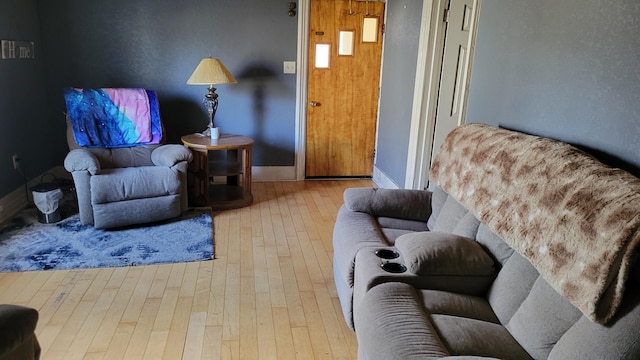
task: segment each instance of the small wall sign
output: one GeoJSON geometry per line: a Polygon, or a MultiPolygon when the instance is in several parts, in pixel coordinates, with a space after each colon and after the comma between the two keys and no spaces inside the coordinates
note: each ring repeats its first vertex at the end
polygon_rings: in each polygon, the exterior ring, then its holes
{"type": "Polygon", "coordinates": [[[1,51],[2,59],[31,59],[35,58],[34,46],[34,42],[25,41],[21,41],[1,40],[1,51]]]}

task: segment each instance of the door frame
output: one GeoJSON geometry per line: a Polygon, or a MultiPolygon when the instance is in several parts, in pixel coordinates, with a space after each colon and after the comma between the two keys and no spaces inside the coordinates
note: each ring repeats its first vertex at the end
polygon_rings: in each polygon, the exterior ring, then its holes
{"type": "MultiPolygon", "coordinates": [[[[424,0],[419,42],[419,54],[417,63],[416,80],[408,149],[405,183],[404,188],[409,189],[426,189],[428,185],[428,175],[432,159],[432,151],[441,74],[445,35],[444,11],[449,0],[424,0]]],[[[475,23],[471,35],[471,44],[469,52],[469,62],[464,76],[467,80],[461,105],[462,117],[466,119],[469,83],[471,76],[481,1],[477,0],[474,10],[475,23]]]]}
{"type": "MultiPolygon", "coordinates": [[[[296,98],[295,121],[295,143],[296,153],[294,163],[296,181],[306,180],[306,176],[305,172],[306,166],[306,145],[307,115],[308,59],[308,49],[310,38],[309,30],[310,14],[310,4],[311,0],[298,0],[298,32],[296,68],[296,98]]],[[[385,3],[384,18],[383,24],[385,23],[388,9],[386,5],[388,0],[371,0],[374,1],[381,1],[385,3]]],[[[383,46],[380,71],[382,71],[384,60],[384,35],[382,36],[383,46]]],[[[376,134],[378,127],[378,118],[376,120],[376,134]]],[[[377,135],[375,141],[376,141],[374,151],[377,149],[377,135]]],[[[378,101],[378,117],[380,104],[378,101]]]]}
{"type": "MultiPolygon", "coordinates": [[[[423,6],[413,103],[407,158],[405,188],[410,189],[424,189],[428,182],[428,173],[431,162],[431,153],[435,124],[435,115],[444,41],[444,23],[441,18],[448,0],[423,0],[423,6]]],[[[296,77],[295,140],[296,153],[294,162],[295,176],[298,181],[305,180],[306,155],[308,61],[310,6],[310,0],[298,0],[298,29],[296,77]]],[[[473,60],[481,0],[477,0],[476,13],[476,20],[473,31],[466,78],[470,79],[473,60]]],[[[467,82],[464,99],[462,106],[466,118],[466,111],[468,88],[467,82]]],[[[384,62],[384,42],[383,44],[382,64],[384,62]]],[[[385,19],[388,10],[385,6],[385,19]]]]}
{"type": "Polygon", "coordinates": [[[298,30],[296,76],[296,98],[295,121],[295,142],[296,154],[294,162],[296,180],[300,181],[305,179],[306,157],[307,103],[308,69],[308,52],[309,40],[310,0],[298,0],[298,30]]]}

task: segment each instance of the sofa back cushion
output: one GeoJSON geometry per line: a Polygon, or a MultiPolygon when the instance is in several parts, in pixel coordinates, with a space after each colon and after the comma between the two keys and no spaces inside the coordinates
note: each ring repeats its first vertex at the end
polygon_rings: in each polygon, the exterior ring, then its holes
{"type": "Polygon", "coordinates": [[[428,227],[430,230],[434,230],[436,221],[439,217],[441,211],[449,195],[440,188],[441,187],[437,187],[432,191],[431,204],[431,214],[427,222],[428,227]]]}
{"type": "Polygon", "coordinates": [[[436,188],[432,196],[432,213],[427,223],[431,231],[452,233],[458,235],[475,239],[480,222],[475,216],[462,205],[452,197],[448,195],[439,188],[436,188]]]}
{"type": "Polygon", "coordinates": [[[605,326],[595,323],[583,316],[559,339],[549,354],[548,359],[553,360],[576,359],[640,359],[640,339],[638,335],[638,324],[640,324],[640,290],[637,284],[628,283],[621,307],[611,322],[605,326]]]}
{"type": "Polygon", "coordinates": [[[502,265],[513,255],[514,251],[509,245],[485,225],[480,223],[475,240],[484,247],[494,258],[498,264],[502,265]]]}
{"type": "Polygon", "coordinates": [[[502,268],[488,291],[487,298],[497,318],[529,354],[535,359],[635,359],[640,358],[640,339],[637,334],[640,317],[640,285],[633,278],[629,279],[621,309],[609,324],[602,325],[590,320],[576,307],[554,290],[529,261],[511,248],[485,226],[481,223],[476,240],[481,244],[502,264],[502,268]]]}
{"type": "Polygon", "coordinates": [[[507,324],[526,298],[539,275],[538,271],[523,257],[515,252],[504,264],[488,292],[488,300],[494,310],[497,317],[502,324],[507,324]]]}
{"type": "Polygon", "coordinates": [[[546,359],[555,345],[569,328],[573,326],[582,316],[581,312],[553,289],[546,280],[541,277],[538,272],[528,260],[519,254],[514,252],[505,262],[496,279],[489,290],[488,299],[496,316],[523,348],[535,359],[546,359]]]}
{"type": "Polygon", "coordinates": [[[623,296],[627,274],[636,257],[636,252],[640,244],[640,179],[624,171],[607,166],[569,144],[482,124],[466,124],[455,129],[447,137],[431,167],[430,179],[475,214],[490,228],[531,261],[538,270],[554,288],[594,321],[605,323],[613,316],[623,296]]]}
{"type": "Polygon", "coordinates": [[[431,201],[432,192],[420,190],[397,190],[366,187],[364,188],[350,188],[346,190],[343,195],[345,205],[349,210],[373,214],[378,217],[396,218],[417,221],[426,222],[431,214],[431,210],[428,205],[431,201]]]}
{"type": "Polygon", "coordinates": [[[506,326],[512,335],[531,356],[536,359],[547,359],[550,351],[556,343],[562,336],[582,315],[580,311],[552,288],[546,280],[539,276],[524,301],[506,326]]]}

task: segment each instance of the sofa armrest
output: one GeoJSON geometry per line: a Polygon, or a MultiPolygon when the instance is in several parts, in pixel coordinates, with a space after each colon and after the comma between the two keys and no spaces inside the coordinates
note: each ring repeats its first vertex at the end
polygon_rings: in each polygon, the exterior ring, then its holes
{"type": "Polygon", "coordinates": [[[353,282],[353,315],[357,318],[361,302],[370,290],[384,283],[403,283],[411,285],[414,289],[434,290],[459,294],[484,297],[496,277],[495,271],[488,275],[481,275],[489,272],[475,274],[471,266],[464,270],[465,265],[461,264],[457,266],[463,270],[452,274],[448,271],[436,271],[432,274],[425,274],[429,272],[413,273],[410,256],[406,257],[399,248],[393,247],[376,246],[376,247],[361,248],[354,259],[353,282]],[[391,253],[395,252],[397,257],[389,259],[383,258],[386,254],[380,255],[376,253],[380,250],[386,250],[391,253]]]}
{"type": "Polygon", "coordinates": [[[429,191],[418,190],[396,189],[360,188],[350,188],[345,190],[344,195],[345,206],[352,211],[362,212],[381,217],[388,217],[406,219],[426,222],[431,214],[431,201],[432,193],[429,191]]]}
{"type": "Polygon", "coordinates": [[[157,166],[168,166],[170,167],[182,161],[190,162],[192,159],[192,154],[190,150],[185,146],[176,144],[170,145],[164,145],[160,146],[153,151],[151,155],[151,159],[153,163],[157,166]]]}
{"type": "Polygon", "coordinates": [[[88,171],[91,175],[95,175],[100,173],[101,169],[100,163],[97,157],[89,151],[85,149],[74,149],[68,153],[64,161],[64,166],[66,170],[70,172],[81,171],[88,171]]]}

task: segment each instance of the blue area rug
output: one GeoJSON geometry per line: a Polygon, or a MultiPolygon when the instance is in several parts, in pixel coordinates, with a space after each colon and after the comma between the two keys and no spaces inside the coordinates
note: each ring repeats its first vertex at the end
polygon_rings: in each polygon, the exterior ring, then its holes
{"type": "Polygon", "coordinates": [[[212,218],[210,209],[192,209],[177,219],[134,227],[121,228],[112,230],[98,230],[88,225],[82,225],[77,214],[71,216],[55,224],[42,224],[37,221],[37,211],[34,207],[22,211],[0,230],[0,272],[73,269],[130,266],[208,260],[213,259],[214,255],[212,218]]]}

